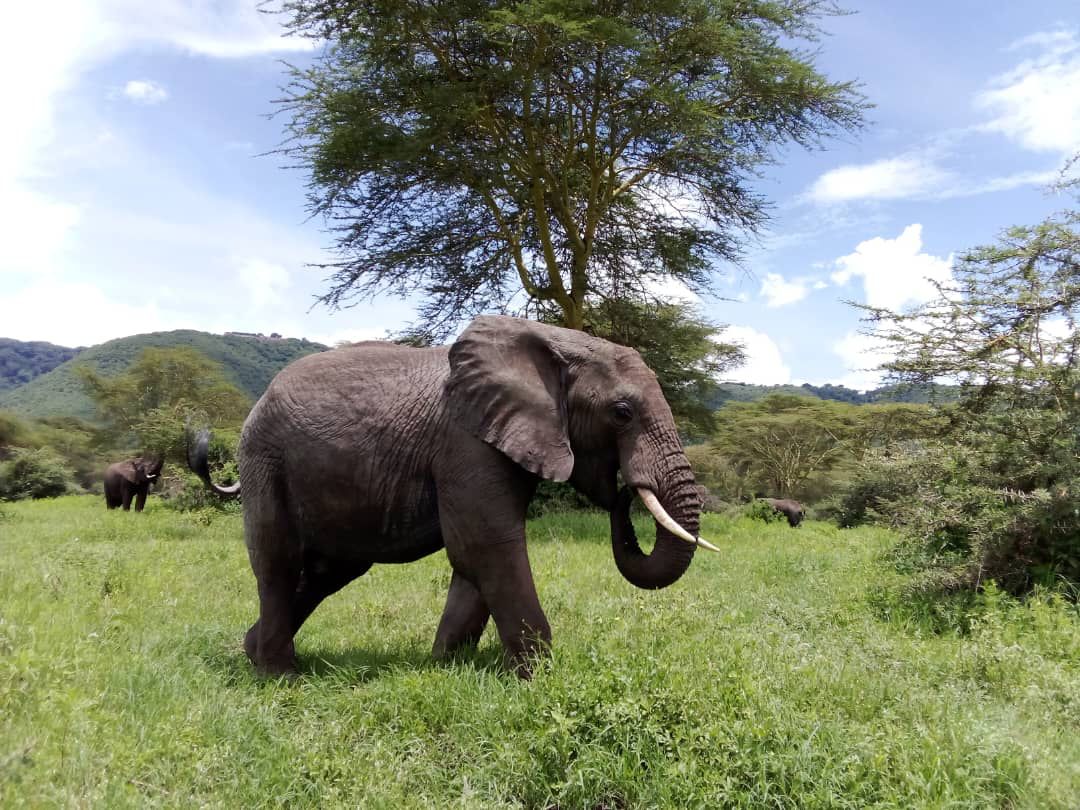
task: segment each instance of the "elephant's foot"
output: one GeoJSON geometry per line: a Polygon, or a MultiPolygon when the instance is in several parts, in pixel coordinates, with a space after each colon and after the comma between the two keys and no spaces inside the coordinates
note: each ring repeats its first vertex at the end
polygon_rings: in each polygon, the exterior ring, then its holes
{"type": "Polygon", "coordinates": [[[283,654],[265,657],[260,655],[260,647],[258,638],[260,622],[256,621],[245,635],[243,645],[245,653],[260,675],[270,677],[295,676],[299,674],[293,642],[289,641],[283,654]]]}
{"type": "Polygon", "coordinates": [[[259,623],[257,620],[246,633],[243,642],[244,651],[252,664],[257,664],[258,658],[257,652],[258,648],[258,631],[259,623]]]}

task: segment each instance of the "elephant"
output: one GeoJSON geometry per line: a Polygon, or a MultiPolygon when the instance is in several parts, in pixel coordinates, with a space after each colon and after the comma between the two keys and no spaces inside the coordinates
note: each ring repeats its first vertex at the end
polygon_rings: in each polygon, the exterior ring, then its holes
{"type": "Polygon", "coordinates": [[[790,527],[797,528],[805,517],[805,511],[803,507],[799,502],[789,499],[784,499],[764,498],[763,500],[767,503],[777,512],[786,515],[790,527]]]}
{"type": "Polygon", "coordinates": [[[148,491],[152,483],[158,476],[163,466],[163,460],[138,457],[115,463],[108,467],[104,476],[104,490],[107,509],[122,507],[124,511],[129,511],[133,496],[135,497],[135,512],[141,512],[144,507],[148,491]]]}
{"type": "Polygon", "coordinates": [[[245,420],[238,449],[239,482],[226,488],[212,482],[207,462],[208,430],[188,435],[189,466],[212,489],[224,498],[242,494],[245,541],[258,592],[259,616],[244,637],[244,651],[261,674],[292,676],[298,671],[293,637],[320,602],[377,564],[408,563],[445,548],[452,571],[447,598],[431,652],[436,660],[476,645],[491,616],[503,647],[504,662],[521,677],[530,678],[533,659],[548,650],[552,634],[534,586],[526,545],[526,510],[540,479],[566,481],[610,514],[613,560],[624,578],[639,588],[658,589],[674,583],[688,568],[696,547],[720,550],[697,536],[702,500],[658,380],[636,351],[577,331],[507,316],[483,316],[475,318],[452,345],[418,348],[383,342],[356,343],[299,359],[280,371],[245,420]],[[636,491],[656,520],[655,548],[648,556],[641,551],[628,515],[636,491]]]}

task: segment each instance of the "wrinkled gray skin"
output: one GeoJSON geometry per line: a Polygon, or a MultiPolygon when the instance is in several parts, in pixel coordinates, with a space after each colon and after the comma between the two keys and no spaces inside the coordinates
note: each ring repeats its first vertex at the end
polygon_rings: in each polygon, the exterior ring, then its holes
{"type": "Polygon", "coordinates": [[[765,498],[764,500],[776,511],[785,515],[790,527],[798,527],[804,518],[805,514],[804,508],[799,502],[789,499],[781,499],[765,498]]]}
{"type": "Polygon", "coordinates": [[[109,465],[104,476],[104,491],[107,508],[112,509],[120,507],[125,511],[129,511],[133,497],[135,500],[135,511],[139,513],[143,510],[149,488],[162,469],[163,461],[144,458],[134,458],[109,465]]]}
{"type": "MultiPolygon", "coordinates": [[[[445,548],[454,573],[432,653],[439,658],[476,643],[493,616],[505,652],[519,675],[528,678],[530,659],[550,643],[550,629],[534,587],[526,546],[525,514],[539,478],[566,481],[612,514],[614,562],[627,580],[641,588],[660,588],[675,582],[688,568],[695,548],[658,526],[655,550],[646,557],[639,548],[629,520],[630,495],[618,493],[617,472],[628,486],[651,488],[670,515],[695,536],[702,501],[656,377],[636,351],[577,332],[510,317],[478,317],[452,346],[418,349],[387,343],[361,343],[302,358],[279,373],[247,418],[238,451],[247,548],[259,591],[260,617],[245,636],[245,651],[260,671],[273,674],[295,672],[294,634],[323,599],[378,563],[405,563],[445,548]]],[[[209,481],[204,434],[189,463],[221,495],[235,495],[238,487],[218,487],[209,481]]]]}

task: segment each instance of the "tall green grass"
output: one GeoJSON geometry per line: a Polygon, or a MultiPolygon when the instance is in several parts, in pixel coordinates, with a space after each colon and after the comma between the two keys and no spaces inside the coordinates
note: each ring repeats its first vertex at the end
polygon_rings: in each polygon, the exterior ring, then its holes
{"type": "Polygon", "coordinates": [[[151,502],[143,514],[107,512],[97,498],[70,498],[5,506],[0,522],[0,805],[19,806],[616,808],[629,807],[995,807],[1074,808],[1080,805],[1080,619],[1068,605],[1049,599],[1020,605],[994,592],[967,609],[963,633],[949,630],[896,598],[904,581],[879,559],[894,537],[880,530],[839,530],[813,521],[800,528],[706,517],[703,529],[724,553],[700,555],[682,581],[662,592],[638,592],[622,580],[611,561],[605,517],[596,515],[551,515],[530,524],[530,556],[554,638],[553,657],[525,684],[502,671],[498,644],[490,628],[477,652],[445,665],[428,656],[450,576],[443,553],[407,566],[381,566],[324,603],[297,636],[303,676],[292,683],[255,678],[239,644],[256,612],[238,515],[182,515],[151,502]]]}

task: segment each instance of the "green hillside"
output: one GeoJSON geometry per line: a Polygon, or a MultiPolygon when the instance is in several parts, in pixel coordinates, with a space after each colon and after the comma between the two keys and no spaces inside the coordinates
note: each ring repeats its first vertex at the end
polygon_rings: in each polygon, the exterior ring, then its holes
{"type": "Polygon", "coordinates": [[[7,338],[0,338],[0,392],[8,391],[26,384],[69,360],[83,350],[82,348],[69,348],[46,342],[36,341],[25,342],[7,338]]]}
{"type": "Polygon", "coordinates": [[[957,401],[960,387],[944,385],[889,385],[863,392],[840,385],[827,384],[816,386],[805,383],[801,385],[759,385],[744,383],[724,383],[718,386],[717,394],[709,404],[716,410],[729,402],[752,402],[771,394],[781,394],[798,395],[845,402],[858,405],[879,403],[940,404],[957,401]]]}
{"type": "Polygon", "coordinates": [[[325,350],[326,346],[303,339],[273,339],[213,334],[192,330],[178,330],[137,335],[116,339],[81,351],[78,356],[16,388],[0,392],[0,407],[25,417],[75,416],[91,420],[96,412],[74,371],[75,364],[86,363],[103,374],[110,375],[124,371],[145,348],[190,347],[223,364],[229,379],[254,399],[260,396],[276,373],[290,362],[305,355],[325,350]]]}

